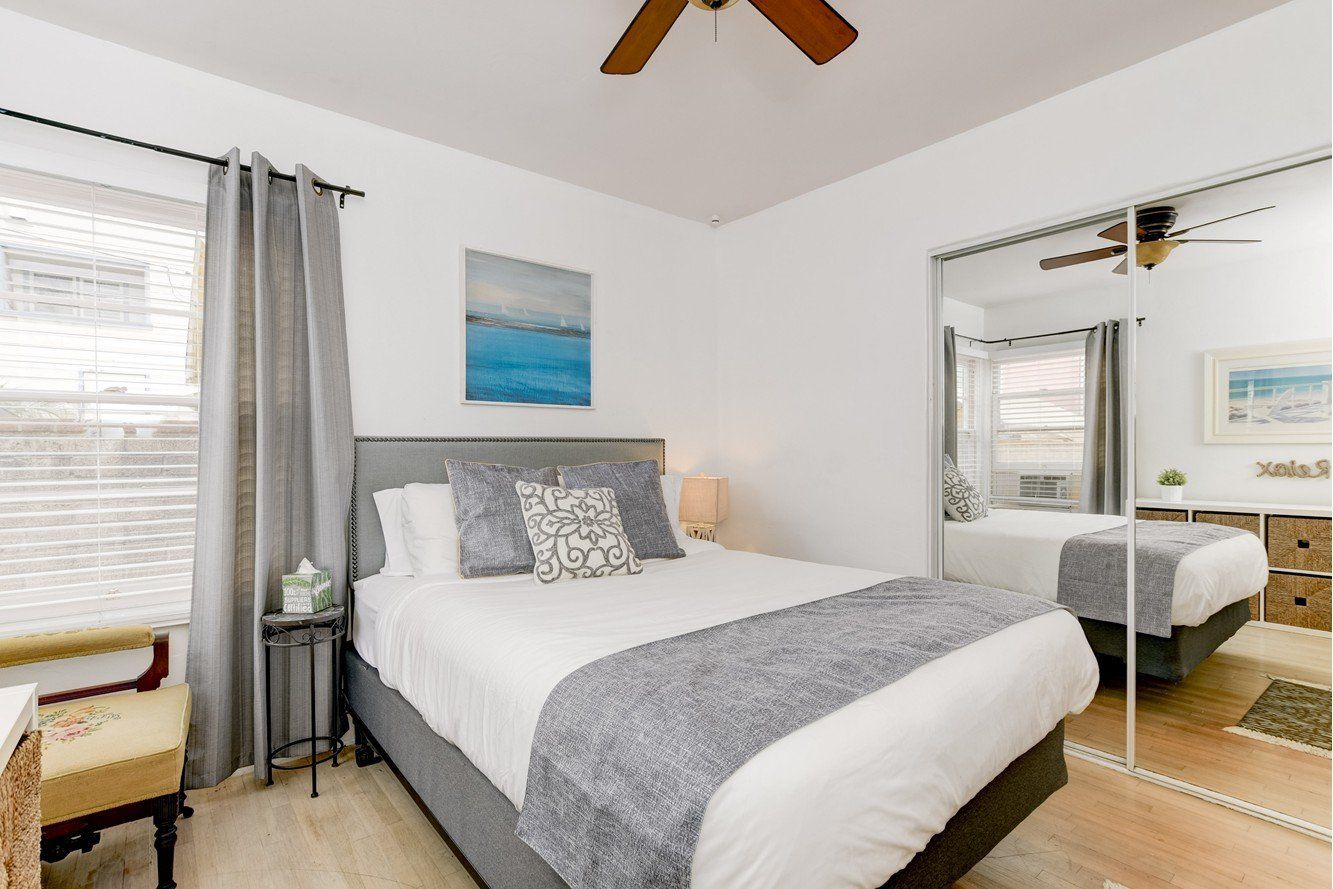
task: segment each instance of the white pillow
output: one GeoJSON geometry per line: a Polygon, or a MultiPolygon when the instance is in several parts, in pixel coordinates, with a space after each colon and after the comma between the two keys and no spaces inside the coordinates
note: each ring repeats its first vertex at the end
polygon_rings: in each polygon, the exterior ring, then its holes
{"type": "Polygon", "coordinates": [[[452,490],[449,484],[409,483],[404,490],[404,535],[408,555],[414,575],[443,574],[459,576],[459,536],[455,517],[452,490]]]}
{"type": "Polygon", "coordinates": [[[380,490],[373,494],[383,533],[386,552],[385,563],[379,573],[388,576],[411,576],[413,571],[406,544],[404,524],[404,488],[380,490]]]}
{"type": "Polygon", "coordinates": [[[668,514],[677,543],[682,545],[687,541],[692,540],[683,531],[680,526],[679,515],[680,502],[683,485],[683,475],[676,473],[667,473],[662,476],[662,489],[664,501],[667,508],[668,514]]]}

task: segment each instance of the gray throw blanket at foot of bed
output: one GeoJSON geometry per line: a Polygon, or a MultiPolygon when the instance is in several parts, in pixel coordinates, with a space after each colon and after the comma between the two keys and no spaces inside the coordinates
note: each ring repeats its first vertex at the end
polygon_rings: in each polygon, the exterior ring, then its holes
{"type": "MultiPolygon", "coordinates": [[[[1171,620],[1177,567],[1186,556],[1204,546],[1248,533],[1244,530],[1211,524],[1162,521],[1137,521],[1136,526],[1135,560],[1136,632],[1167,638],[1173,633],[1171,620]]],[[[1059,569],[1057,599],[1080,617],[1122,624],[1126,623],[1126,526],[1071,537],[1063,544],[1059,569]]]]}
{"type": "Polygon", "coordinates": [[[1053,603],[996,589],[907,576],[853,592],[688,633],[608,655],[571,673],[556,686],[543,706],[533,741],[525,800],[516,831],[573,888],[687,886],[703,815],[715,791],[752,756],[798,729],[900,679],[918,667],[1009,626],[1060,607],[1053,603]]]}

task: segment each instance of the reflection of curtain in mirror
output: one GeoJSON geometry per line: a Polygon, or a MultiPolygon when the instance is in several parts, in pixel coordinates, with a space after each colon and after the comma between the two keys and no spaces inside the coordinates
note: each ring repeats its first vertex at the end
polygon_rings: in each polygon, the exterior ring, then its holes
{"type": "Polygon", "coordinates": [[[1125,321],[1112,320],[1098,324],[1088,335],[1085,352],[1084,443],[1080,511],[1084,513],[1122,515],[1126,493],[1124,463],[1127,446],[1128,422],[1123,390],[1127,355],[1121,347],[1121,329],[1125,321]]]}
{"type": "Polygon", "coordinates": [[[958,455],[958,431],[957,426],[958,410],[957,387],[957,368],[955,344],[955,332],[953,326],[944,326],[944,419],[943,448],[944,454],[957,465],[958,455]]]}

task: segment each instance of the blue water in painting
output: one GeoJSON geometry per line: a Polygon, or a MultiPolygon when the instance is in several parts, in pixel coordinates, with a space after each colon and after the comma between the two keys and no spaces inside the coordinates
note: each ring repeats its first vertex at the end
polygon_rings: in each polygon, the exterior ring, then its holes
{"type": "Polygon", "coordinates": [[[472,401],[482,401],[571,406],[591,406],[591,340],[587,337],[568,336],[527,329],[508,328],[468,322],[466,326],[466,398],[472,401]]]}
{"type": "Polygon", "coordinates": [[[1294,387],[1305,388],[1327,386],[1333,376],[1333,365],[1316,365],[1231,371],[1229,375],[1229,399],[1234,400],[1246,399],[1252,383],[1256,393],[1267,395],[1276,390],[1290,389],[1294,387]]]}

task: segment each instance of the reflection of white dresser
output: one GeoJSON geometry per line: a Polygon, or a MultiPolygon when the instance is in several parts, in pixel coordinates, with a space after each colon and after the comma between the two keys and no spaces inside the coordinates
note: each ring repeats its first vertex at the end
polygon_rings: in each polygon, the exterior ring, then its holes
{"type": "Polygon", "coordinates": [[[1257,535],[1265,544],[1270,569],[1268,587],[1250,601],[1251,617],[1273,625],[1323,631],[1333,630],[1333,569],[1330,536],[1332,511],[1327,507],[1204,501],[1172,502],[1143,498],[1136,501],[1138,519],[1209,522],[1241,528],[1257,535]]]}

